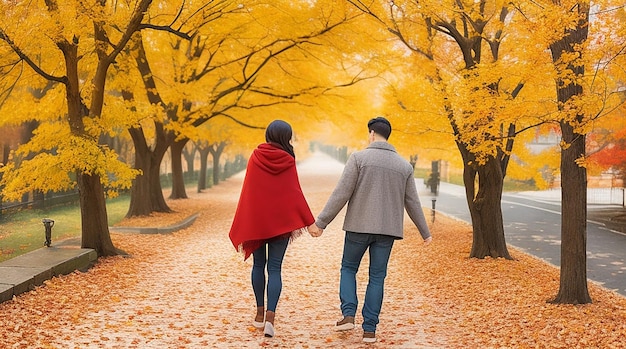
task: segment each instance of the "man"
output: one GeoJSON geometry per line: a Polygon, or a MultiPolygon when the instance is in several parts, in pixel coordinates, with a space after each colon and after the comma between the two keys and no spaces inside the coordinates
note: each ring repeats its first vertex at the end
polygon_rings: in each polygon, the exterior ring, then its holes
{"type": "Polygon", "coordinates": [[[369,278],[362,310],[363,322],[363,341],[371,343],[376,341],[375,334],[383,299],[384,282],[387,272],[387,266],[394,241],[403,238],[403,221],[405,208],[424,240],[424,245],[429,245],[432,239],[417,193],[412,166],[396,152],[395,148],[387,142],[391,132],[391,123],[381,116],[368,121],[369,145],[366,149],[354,153],[349,157],[339,182],[316,221],[309,229],[310,234],[319,237],[347,202],[348,206],[343,227],[346,231],[340,277],[340,296],[343,319],[336,323],[335,329],[339,331],[350,330],[355,327],[354,321],[358,302],[356,287],[356,275],[365,251],[369,249],[370,266],[369,271],[369,278]]]}

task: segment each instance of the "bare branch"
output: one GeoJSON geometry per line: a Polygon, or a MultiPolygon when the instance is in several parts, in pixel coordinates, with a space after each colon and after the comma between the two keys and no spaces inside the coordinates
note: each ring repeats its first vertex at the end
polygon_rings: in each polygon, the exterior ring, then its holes
{"type": "Polygon", "coordinates": [[[175,29],[168,25],[156,25],[148,23],[143,23],[139,25],[139,30],[148,29],[152,29],[154,30],[167,32],[175,35],[176,36],[186,40],[191,40],[193,36],[189,34],[175,29]]]}
{"type": "Polygon", "coordinates": [[[220,113],[219,115],[223,116],[232,120],[238,124],[248,128],[255,129],[265,129],[265,127],[263,126],[257,126],[248,124],[240,120],[233,116],[226,113],[220,113]]]}
{"type": "Polygon", "coordinates": [[[7,34],[0,28],[0,39],[6,42],[13,51],[13,52],[19,56],[21,60],[25,62],[37,73],[43,77],[48,80],[54,81],[65,84],[67,83],[67,78],[64,76],[55,76],[46,72],[30,58],[27,54],[23,52],[7,34]]]}

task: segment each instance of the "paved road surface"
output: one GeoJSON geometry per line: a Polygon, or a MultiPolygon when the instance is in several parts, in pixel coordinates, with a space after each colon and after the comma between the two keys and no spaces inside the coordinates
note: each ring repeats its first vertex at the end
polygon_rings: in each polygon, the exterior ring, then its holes
{"type": "MultiPolygon", "coordinates": [[[[560,200],[556,200],[553,192],[516,193],[514,194],[503,194],[502,207],[507,243],[525,252],[540,258],[556,266],[560,266],[560,239],[561,213],[560,200]]],[[[587,238],[587,275],[589,279],[626,296],[626,235],[625,231],[626,225],[613,218],[625,212],[621,206],[590,206],[588,211],[587,238]]],[[[442,183],[439,195],[434,195],[426,190],[421,179],[417,179],[417,186],[421,189],[420,195],[424,205],[432,203],[431,199],[436,199],[436,211],[452,216],[467,222],[471,222],[470,216],[462,186],[442,183]]]]}

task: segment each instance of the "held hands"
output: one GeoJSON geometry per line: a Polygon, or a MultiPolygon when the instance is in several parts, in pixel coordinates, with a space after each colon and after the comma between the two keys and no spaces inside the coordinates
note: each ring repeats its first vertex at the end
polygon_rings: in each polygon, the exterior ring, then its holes
{"type": "Polygon", "coordinates": [[[312,237],[318,237],[322,235],[323,231],[324,230],[320,228],[314,223],[309,226],[308,227],[308,231],[312,237]]]}

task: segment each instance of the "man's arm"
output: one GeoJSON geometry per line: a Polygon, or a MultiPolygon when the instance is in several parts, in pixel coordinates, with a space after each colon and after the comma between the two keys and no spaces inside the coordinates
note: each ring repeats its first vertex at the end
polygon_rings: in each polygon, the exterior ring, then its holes
{"type": "Polygon", "coordinates": [[[426,220],[417,191],[415,183],[415,180],[411,174],[407,180],[406,186],[405,197],[405,208],[410,218],[417,227],[420,233],[426,244],[433,240],[428,226],[426,220]]]}
{"type": "Polygon", "coordinates": [[[349,158],[345,166],[341,177],[336,187],[327,202],[324,208],[318,217],[315,223],[319,228],[324,229],[336,216],[346,204],[352,195],[354,191],[358,178],[359,172],[357,161],[353,153],[349,158]]]}

